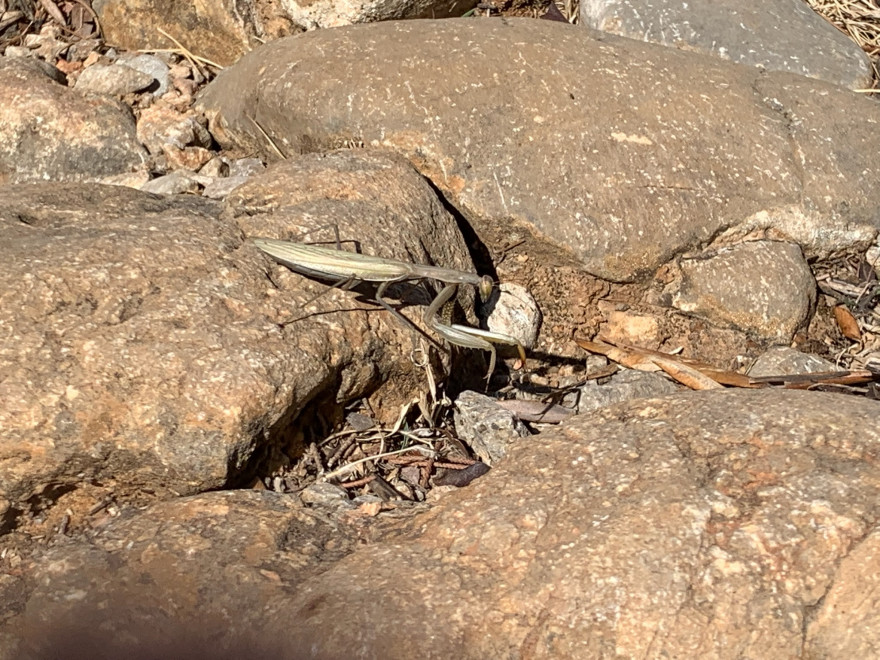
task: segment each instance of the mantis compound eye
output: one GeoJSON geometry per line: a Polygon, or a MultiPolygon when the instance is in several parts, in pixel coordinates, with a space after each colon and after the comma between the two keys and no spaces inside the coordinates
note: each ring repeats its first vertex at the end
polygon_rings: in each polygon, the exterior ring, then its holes
{"type": "Polygon", "coordinates": [[[479,293],[481,301],[485,303],[489,298],[494,288],[494,283],[491,277],[487,276],[483,276],[480,281],[479,288],[479,293]]]}

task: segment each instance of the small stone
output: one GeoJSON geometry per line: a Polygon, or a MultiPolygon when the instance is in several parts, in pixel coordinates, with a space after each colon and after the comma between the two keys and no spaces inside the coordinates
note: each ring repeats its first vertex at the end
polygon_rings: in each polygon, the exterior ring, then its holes
{"type": "Polygon", "coordinates": [[[351,412],[346,417],[346,421],[355,431],[362,432],[374,427],[375,425],[375,420],[368,416],[357,412],[351,412]]]}
{"type": "Polygon", "coordinates": [[[145,89],[154,83],[154,79],[149,75],[122,64],[103,65],[97,64],[83,70],[78,79],[74,88],[81,91],[112,96],[121,96],[145,89]]]}
{"type": "Polygon", "coordinates": [[[508,335],[515,338],[526,348],[532,348],[536,343],[541,322],[541,313],[535,300],[527,289],[521,285],[513,283],[500,283],[498,291],[483,308],[483,313],[486,317],[487,326],[490,331],[508,335]]]}
{"type": "Polygon", "coordinates": [[[473,391],[463,391],[455,402],[454,418],[456,430],[459,437],[471,447],[484,463],[491,467],[506,456],[508,446],[518,439],[530,435],[528,428],[511,412],[501,407],[496,400],[473,391]]]}
{"type": "Polygon", "coordinates": [[[161,96],[169,90],[171,85],[170,70],[168,65],[156,56],[147,54],[143,54],[132,57],[121,57],[119,62],[145,74],[150,75],[156,82],[156,89],[149,89],[156,97],[161,96]]]}
{"type": "Polygon", "coordinates": [[[173,169],[185,169],[193,172],[198,171],[214,156],[214,153],[202,147],[186,147],[182,149],[166,144],[162,148],[167,160],[168,165],[173,169]]]}
{"type": "Polygon", "coordinates": [[[749,370],[748,375],[754,377],[761,377],[783,375],[783,376],[805,374],[830,371],[834,371],[838,368],[831,362],[815,355],[803,353],[790,347],[778,346],[769,349],[757,359],[749,370]]]}
{"type": "Polygon", "coordinates": [[[615,344],[622,343],[644,347],[657,346],[662,340],[659,320],[654,316],[618,310],[613,310],[605,314],[607,320],[602,325],[602,335],[610,342],[615,344]]]}
{"type": "Polygon", "coordinates": [[[311,505],[335,505],[343,504],[347,505],[350,503],[348,495],[345,489],[330,483],[325,482],[321,483],[315,483],[307,487],[299,493],[301,499],[304,504],[311,505]]]}
{"type": "Polygon", "coordinates": [[[140,189],[151,179],[150,173],[145,170],[141,169],[134,172],[129,172],[112,175],[99,179],[98,182],[107,185],[112,185],[123,186],[140,189]]]}
{"type": "Polygon", "coordinates": [[[868,249],[865,255],[866,261],[872,266],[880,278],[880,244],[875,244],[868,249]]]}
{"type": "Polygon", "coordinates": [[[214,178],[225,177],[229,175],[229,160],[223,156],[215,156],[202,167],[199,171],[200,174],[214,178]]]}
{"type": "Polygon", "coordinates": [[[176,171],[149,181],[140,187],[140,190],[154,194],[169,195],[188,193],[197,193],[200,188],[200,184],[185,174],[181,171],[176,171]]]}
{"type": "Polygon", "coordinates": [[[25,58],[31,56],[31,49],[21,46],[7,46],[4,52],[5,57],[14,58],[25,58]]]}
{"type": "Polygon", "coordinates": [[[206,185],[202,195],[210,199],[223,199],[229,195],[234,190],[248,181],[249,176],[229,176],[231,177],[213,179],[210,183],[206,185]]]}
{"type": "Polygon", "coordinates": [[[30,52],[29,56],[38,58],[48,62],[53,62],[68,48],[68,44],[64,41],[57,38],[59,36],[57,30],[51,25],[45,25],[40,34],[29,34],[24,37],[24,46],[28,47],[30,52]]]}
{"type": "Polygon", "coordinates": [[[95,54],[101,43],[98,39],[84,39],[70,45],[66,54],[67,59],[72,62],[76,61],[81,62],[95,54]]]}
{"type": "Polygon", "coordinates": [[[652,398],[678,392],[679,388],[660,374],[629,369],[622,369],[618,373],[614,374],[607,383],[600,384],[595,381],[590,381],[577,392],[566,396],[564,400],[564,406],[575,406],[578,414],[589,413],[614,404],[633,399],[644,398],[652,398]]]}
{"type": "Polygon", "coordinates": [[[82,62],[76,61],[70,61],[60,57],[55,63],[56,68],[67,76],[71,76],[71,74],[76,74],[82,70],[83,66],[82,62]]]}
{"type": "MultiPolygon", "coordinates": [[[[91,52],[86,58],[83,62],[83,67],[87,68],[94,65],[102,60],[101,54],[97,52],[91,52]]],[[[110,61],[108,57],[108,61],[110,61]]]]}
{"type": "Polygon", "coordinates": [[[182,93],[175,88],[171,90],[161,97],[162,102],[179,112],[186,114],[192,105],[193,100],[191,95],[182,93]]]}
{"type": "Polygon", "coordinates": [[[159,101],[143,111],[137,125],[137,133],[138,137],[151,153],[161,153],[163,145],[171,145],[180,149],[191,146],[209,147],[213,141],[204,124],[204,119],[193,114],[180,112],[172,108],[167,104],[159,101]]]}
{"type": "Polygon", "coordinates": [[[179,63],[169,66],[169,75],[174,79],[191,78],[192,70],[188,64],[184,63],[179,63]]]}
{"type": "Polygon", "coordinates": [[[191,79],[183,78],[173,78],[173,84],[175,89],[179,91],[182,96],[187,97],[193,97],[199,88],[199,84],[191,79]]]}
{"type": "Polygon", "coordinates": [[[243,158],[235,160],[230,163],[229,176],[231,177],[242,176],[246,177],[263,172],[266,169],[263,161],[257,158],[243,158]]]}

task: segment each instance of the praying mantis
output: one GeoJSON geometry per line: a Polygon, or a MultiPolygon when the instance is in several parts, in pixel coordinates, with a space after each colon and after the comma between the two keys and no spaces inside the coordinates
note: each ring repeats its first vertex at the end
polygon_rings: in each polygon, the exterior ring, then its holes
{"type": "Polygon", "coordinates": [[[481,300],[487,301],[495,285],[490,277],[443,267],[424,265],[350,252],[338,249],[266,238],[252,238],[253,243],[262,251],[295,272],[314,278],[334,281],[334,287],[357,282],[379,283],[374,298],[377,303],[408,325],[413,324],[387,303],[383,296],[389,285],[401,282],[431,279],[444,283],[444,287],[425,311],[423,318],[427,325],[450,344],[489,351],[491,356],[487,379],[491,377],[496,363],[495,343],[516,346],[524,364],[526,359],[524,349],[516,339],[503,333],[492,332],[457,324],[448,324],[438,319],[438,311],[454,296],[460,284],[469,284],[477,287],[481,300]]]}

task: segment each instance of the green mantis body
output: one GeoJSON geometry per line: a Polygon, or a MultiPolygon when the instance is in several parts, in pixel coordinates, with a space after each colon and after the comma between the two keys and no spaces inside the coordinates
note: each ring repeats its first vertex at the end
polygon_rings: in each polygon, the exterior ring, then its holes
{"type": "Polygon", "coordinates": [[[336,285],[358,281],[379,283],[375,296],[376,302],[408,325],[412,323],[384,300],[383,296],[388,286],[394,283],[431,279],[447,284],[423,314],[425,322],[447,342],[454,345],[485,350],[491,353],[489,375],[493,372],[496,360],[496,353],[493,343],[516,345],[524,363],[525,359],[524,350],[517,340],[507,335],[440,321],[437,316],[438,311],[451,299],[460,284],[469,284],[477,286],[481,299],[485,302],[491,294],[494,284],[491,278],[453,269],[417,264],[317,246],[265,238],[253,238],[253,242],[261,250],[295,272],[311,277],[334,281],[336,285]]]}

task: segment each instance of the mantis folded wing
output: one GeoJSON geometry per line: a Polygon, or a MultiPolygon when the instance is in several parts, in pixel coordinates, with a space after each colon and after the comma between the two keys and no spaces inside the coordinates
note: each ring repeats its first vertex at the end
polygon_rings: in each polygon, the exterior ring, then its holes
{"type": "Polygon", "coordinates": [[[312,277],[337,280],[341,282],[352,280],[381,283],[376,294],[377,302],[391,283],[432,279],[448,284],[471,284],[478,287],[481,299],[485,302],[491,294],[494,284],[491,278],[453,269],[411,263],[318,246],[264,238],[253,238],[253,242],[261,250],[294,271],[312,277]]]}

